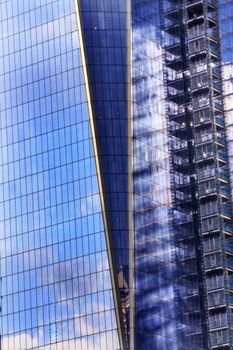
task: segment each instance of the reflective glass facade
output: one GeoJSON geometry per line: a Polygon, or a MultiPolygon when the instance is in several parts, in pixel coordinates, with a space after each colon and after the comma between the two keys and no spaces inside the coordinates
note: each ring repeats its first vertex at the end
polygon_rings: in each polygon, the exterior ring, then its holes
{"type": "Polygon", "coordinates": [[[232,86],[233,40],[233,0],[22,0],[1,0],[0,5],[0,286],[0,328],[1,350],[220,350],[233,350],[233,223],[232,200],[233,176],[233,90],[232,86]]]}
{"type": "Polygon", "coordinates": [[[154,346],[164,350],[170,347],[176,349],[205,349],[203,337],[205,327],[202,319],[198,272],[199,264],[196,249],[197,243],[195,221],[192,211],[191,176],[194,171],[192,161],[189,157],[188,141],[190,126],[190,113],[184,108],[188,101],[185,86],[181,79],[188,66],[182,58],[184,47],[184,41],[181,35],[183,27],[184,11],[181,4],[153,1],[149,4],[142,1],[133,1],[133,71],[134,93],[133,97],[134,107],[134,190],[135,212],[135,269],[136,291],[136,349],[148,349],[154,346]]]}
{"type": "Polygon", "coordinates": [[[127,339],[129,331],[129,228],[129,201],[128,197],[129,187],[128,182],[129,172],[128,165],[129,159],[128,155],[129,129],[128,96],[128,52],[127,48],[128,24],[128,2],[124,0],[111,1],[105,0],[80,0],[80,7],[83,25],[84,40],[88,65],[90,88],[92,92],[94,117],[96,126],[96,133],[103,179],[103,183],[110,236],[114,262],[114,271],[116,283],[118,284],[122,310],[121,315],[125,331],[125,338],[127,339]]]}
{"type": "Polygon", "coordinates": [[[166,349],[171,346],[177,350],[175,312],[175,294],[173,282],[174,262],[172,251],[174,250],[170,221],[171,211],[171,185],[165,100],[165,89],[163,77],[163,52],[161,39],[159,2],[151,1],[150,5],[143,2],[133,1],[133,81],[134,124],[134,179],[135,233],[135,270],[136,286],[135,297],[136,317],[136,348],[141,349],[148,349],[154,346],[159,349],[166,349]],[[154,21],[150,21],[150,16],[154,16],[154,21]]]}
{"type": "Polygon", "coordinates": [[[119,349],[118,329],[116,320],[105,228],[96,161],[85,83],[83,65],[77,27],[76,15],[73,1],[19,1],[1,2],[1,151],[0,184],[1,285],[2,310],[1,315],[1,350],[48,349],[88,350],[93,349],[119,349]]]}

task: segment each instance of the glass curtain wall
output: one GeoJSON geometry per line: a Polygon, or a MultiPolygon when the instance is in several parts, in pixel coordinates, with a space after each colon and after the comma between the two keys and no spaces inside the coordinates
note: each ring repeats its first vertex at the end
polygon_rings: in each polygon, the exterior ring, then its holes
{"type": "Polygon", "coordinates": [[[0,191],[1,294],[1,350],[39,349],[48,350],[58,350],[65,349],[74,350],[119,349],[118,334],[107,250],[99,185],[88,106],[74,4],[72,0],[44,1],[20,1],[15,0],[0,2],[1,35],[0,40],[0,191]]]}
{"type": "Polygon", "coordinates": [[[135,235],[135,295],[136,323],[135,328],[136,348],[141,349],[157,348],[163,350],[170,348],[177,349],[175,310],[175,292],[174,287],[175,263],[175,249],[171,226],[171,209],[172,203],[167,124],[165,102],[165,89],[163,75],[163,51],[161,39],[159,9],[159,1],[144,2],[140,1],[132,1],[133,25],[132,62],[133,70],[133,131],[134,153],[134,213],[135,235]]]}
{"type": "Polygon", "coordinates": [[[129,215],[128,197],[129,191],[128,149],[129,135],[128,126],[129,122],[128,109],[128,56],[127,39],[129,27],[128,20],[128,1],[122,0],[80,0],[80,12],[82,19],[90,85],[93,101],[93,109],[103,182],[103,186],[109,226],[109,235],[112,245],[112,252],[116,282],[122,309],[121,316],[125,330],[125,339],[128,343],[129,329],[129,223],[128,219],[129,215]]]}
{"type": "Polygon", "coordinates": [[[203,339],[204,326],[199,286],[201,274],[197,251],[199,245],[197,219],[195,215],[195,202],[192,177],[194,171],[192,151],[191,114],[188,106],[190,99],[187,95],[187,78],[185,74],[187,63],[185,58],[184,5],[182,1],[133,1],[133,68],[134,144],[134,188],[135,220],[135,269],[136,291],[136,347],[145,350],[155,347],[159,349],[206,349],[203,339]]]}

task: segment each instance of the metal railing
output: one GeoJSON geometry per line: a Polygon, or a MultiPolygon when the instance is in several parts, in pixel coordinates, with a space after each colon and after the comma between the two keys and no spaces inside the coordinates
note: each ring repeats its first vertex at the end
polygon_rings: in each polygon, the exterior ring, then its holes
{"type": "Polygon", "coordinates": [[[188,144],[186,140],[172,140],[172,150],[175,151],[180,150],[186,148],[187,148],[187,146],[188,144]]]}
{"type": "Polygon", "coordinates": [[[173,131],[186,130],[186,124],[184,123],[178,123],[174,121],[173,120],[170,124],[170,130],[173,131]]]}
{"type": "Polygon", "coordinates": [[[220,125],[223,126],[224,126],[224,121],[223,116],[219,117],[221,116],[216,116],[215,118],[215,122],[220,125]]]}
{"type": "Polygon", "coordinates": [[[211,53],[217,56],[219,56],[220,52],[218,47],[214,45],[210,44],[209,48],[211,53]]]}
{"type": "Polygon", "coordinates": [[[222,204],[221,207],[221,214],[224,216],[231,218],[232,215],[230,206],[227,204],[222,204]]]}
{"type": "Polygon", "coordinates": [[[224,145],[226,145],[226,141],[225,137],[220,136],[216,136],[216,141],[221,144],[224,145]]]}
{"type": "Polygon", "coordinates": [[[214,156],[214,152],[212,151],[208,151],[210,152],[200,152],[199,154],[199,151],[196,155],[196,159],[199,160],[203,160],[214,156]]]}
{"type": "Polygon", "coordinates": [[[233,233],[233,224],[232,224],[228,222],[224,222],[223,225],[223,230],[230,233],[233,233]]]}
{"type": "Polygon", "coordinates": [[[226,151],[221,150],[217,152],[217,155],[219,159],[224,161],[227,162],[227,156],[226,151]]]}
{"type": "Polygon", "coordinates": [[[222,86],[221,82],[214,81],[213,84],[213,88],[218,89],[216,90],[222,91],[222,86]]]}
{"type": "Polygon", "coordinates": [[[213,140],[213,136],[210,132],[210,134],[206,134],[198,135],[195,136],[195,140],[197,144],[207,142],[213,140]]]}
{"type": "Polygon", "coordinates": [[[203,179],[215,176],[215,168],[212,168],[214,169],[210,169],[201,171],[198,172],[198,177],[200,180],[203,179]]]}
{"type": "Polygon", "coordinates": [[[208,12],[207,17],[212,20],[215,21],[217,20],[217,17],[216,12],[208,12]]]}
{"type": "Polygon", "coordinates": [[[224,169],[219,168],[218,171],[218,178],[219,178],[225,181],[228,181],[228,174],[226,170],[224,169]]]}
{"type": "Polygon", "coordinates": [[[214,67],[213,66],[212,71],[215,75],[221,76],[221,68],[219,67],[214,67]]]}
{"type": "Polygon", "coordinates": [[[232,253],[233,253],[233,240],[231,239],[225,239],[224,242],[223,246],[225,251],[232,253]]]}
{"type": "Polygon", "coordinates": [[[223,104],[220,102],[214,101],[214,107],[220,110],[223,110],[223,104]]]}
{"type": "Polygon", "coordinates": [[[196,26],[194,26],[188,29],[188,38],[191,39],[204,35],[205,33],[204,28],[205,30],[203,23],[202,25],[196,26]]]}

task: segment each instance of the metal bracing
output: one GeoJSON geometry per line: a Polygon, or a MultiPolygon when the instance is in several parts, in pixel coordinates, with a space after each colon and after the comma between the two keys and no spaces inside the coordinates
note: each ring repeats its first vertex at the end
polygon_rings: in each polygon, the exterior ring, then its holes
{"type": "Polygon", "coordinates": [[[232,212],[230,204],[230,197],[229,176],[227,166],[227,155],[222,98],[222,88],[220,66],[220,53],[217,14],[217,2],[206,0],[200,1],[186,1],[186,23],[188,35],[188,56],[190,69],[191,95],[193,110],[193,128],[196,158],[197,182],[199,207],[200,233],[204,256],[203,273],[205,307],[206,311],[209,337],[208,348],[213,349],[231,348],[230,339],[230,330],[232,323],[231,305],[232,301],[231,294],[233,290],[229,288],[228,277],[231,273],[233,260],[231,245],[232,227],[232,212]]]}
{"type": "MultiPolygon", "coordinates": [[[[188,35],[194,36],[194,32],[189,34],[185,25],[185,8],[184,1],[170,1],[164,13],[165,50],[164,59],[164,77],[167,87],[166,103],[167,105],[168,127],[170,134],[170,142],[171,166],[173,173],[172,188],[173,186],[173,229],[175,233],[175,244],[177,248],[176,258],[179,269],[176,294],[177,310],[178,319],[177,326],[177,333],[181,348],[186,350],[190,348],[190,344],[196,349],[206,349],[205,320],[202,301],[200,297],[203,293],[202,287],[199,281],[202,271],[200,262],[201,254],[199,248],[200,245],[198,231],[198,204],[196,199],[197,185],[196,180],[195,157],[193,126],[193,117],[191,98],[190,75],[188,63],[188,57],[186,56],[187,40],[188,35]],[[183,290],[182,296],[179,290],[183,290]],[[192,295],[190,295],[190,290],[192,290],[192,295]]],[[[205,82],[204,77],[200,82],[205,82]]],[[[193,83],[198,84],[199,80],[193,83]]]]}
{"type": "MultiPolygon", "coordinates": [[[[196,250],[196,256],[178,253],[177,258],[182,265],[180,281],[188,279],[186,273],[190,273],[190,260],[196,267],[196,272],[199,277],[198,290],[201,297],[199,305],[199,320],[202,324],[202,330],[206,328],[206,335],[207,343],[202,343],[205,349],[229,349],[231,336],[233,291],[232,284],[227,280],[232,279],[233,265],[233,250],[230,245],[233,234],[232,225],[232,211],[230,203],[230,193],[227,148],[225,129],[220,62],[221,56],[219,41],[218,16],[217,0],[198,0],[176,1],[169,0],[164,13],[165,50],[164,59],[164,77],[167,87],[167,104],[168,126],[170,137],[171,166],[173,170],[173,184],[174,230],[177,234],[177,251],[184,251],[192,243],[196,250]],[[190,231],[186,235],[180,233],[190,231]]],[[[181,326],[179,331],[183,344],[194,341],[195,337],[192,332],[184,334],[181,326]]],[[[185,316],[186,327],[192,319],[192,311],[188,316],[186,311],[185,316]]]]}

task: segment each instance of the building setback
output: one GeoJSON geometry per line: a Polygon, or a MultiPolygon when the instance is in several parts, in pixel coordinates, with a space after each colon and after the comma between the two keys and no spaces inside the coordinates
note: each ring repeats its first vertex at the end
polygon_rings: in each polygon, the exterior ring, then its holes
{"type": "Polygon", "coordinates": [[[233,350],[233,219],[232,202],[233,172],[233,0],[2,0],[0,4],[0,278],[1,285],[0,332],[2,350],[233,350]]]}

